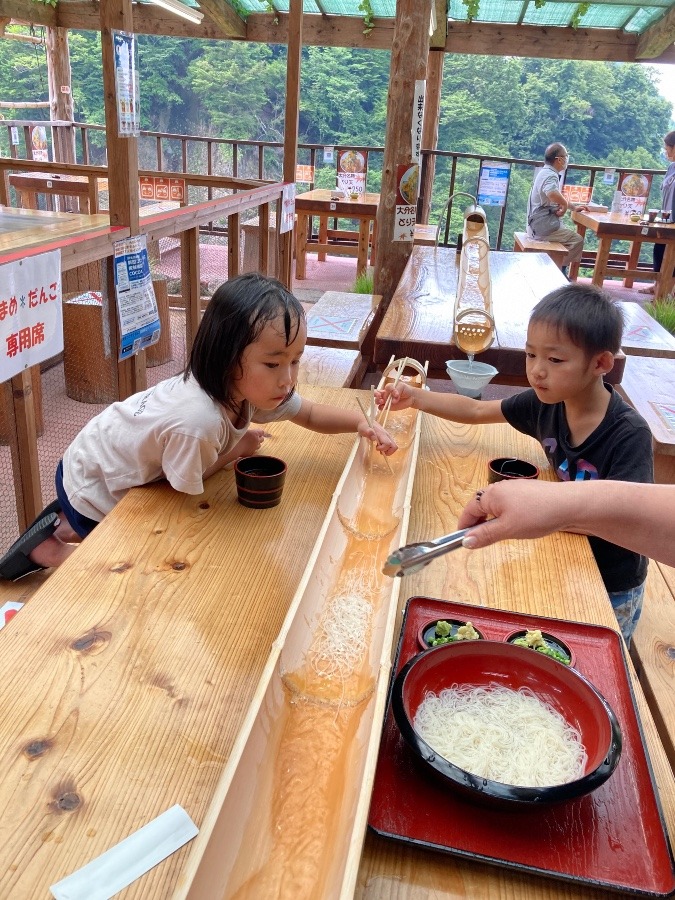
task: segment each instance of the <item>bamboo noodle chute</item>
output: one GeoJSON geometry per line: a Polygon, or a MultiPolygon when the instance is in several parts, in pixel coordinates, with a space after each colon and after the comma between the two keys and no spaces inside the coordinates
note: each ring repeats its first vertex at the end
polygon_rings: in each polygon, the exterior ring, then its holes
{"type": "Polygon", "coordinates": [[[463,238],[453,320],[453,339],[457,347],[466,353],[472,360],[474,355],[488,349],[494,341],[494,320],[492,306],[489,260],[490,247],[486,215],[483,209],[474,203],[465,210],[464,215],[463,238]]]}

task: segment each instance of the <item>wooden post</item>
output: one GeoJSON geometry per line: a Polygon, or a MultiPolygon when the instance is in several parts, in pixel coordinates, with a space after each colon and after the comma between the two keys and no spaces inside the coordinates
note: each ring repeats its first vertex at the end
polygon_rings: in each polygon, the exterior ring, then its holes
{"type": "MultiPolygon", "coordinates": [[[[283,182],[295,183],[297,156],[301,59],[303,18],[303,0],[290,0],[288,28],[288,45],[285,118],[283,170],[283,182]]],[[[290,290],[292,282],[293,230],[280,235],[280,279],[290,290]]]]}
{"type": "Polygon", "coordinates": [[[385,309],[390,301],[412,250],[412,242],[393,242],[396,199],[396,182],[397,166],[412,163],[412,131],[415,82],[426,78],[432,0],[397,0],[394,33],[391,55],[387,108],[387,120],[381,194],[377,217],[378,240],[374,278],[374,293],[383,295],[385,309]]]}
{"type": "Polygon", "coordinates": [[[199,228],[192,228],[181,233],[181,288],[186,311],[186,358],[189,358],[196,333],[199,325],[201,313],[200,285],[199,232],[199,228]]]}
{"type": "MultiPolygon", "coordinates": [[[[138,144],[136,136],[120,137],[118,126],[113,31],[133,32],[133,18],[131,0],[101,0],[99,8],[101,31],[104,97],[108,170],[115,175],[109,179],[109,208],[110,224],[130,227],[131,236],[139,234],[138,144]]],[[[145,367],[145,355],[143,351],[118,364],[118,388],[119,400],[147,387],[145,367]]],[[[114,286],[114,274],[112,258],[108,258],[106,269],[106,293],[107,309],[112,346],[117,347],[121,346],[114,286]]]]}
{"type": "MultiPolygon", "coordinates": [[[[424,116],[422,136],[422,149],[436,149],[438,138],[438,129],[444,58],[444,51],[429,51],[427,70],[426,90],[424,116]]],[[[419,211],[419,221],[428,224],[432,195],[436,161],[434,156],[428,156],[424,169],[424,178],[420,186],[421,207],[419,211]]]]}
{"type": "Polygon", "coordinates": [[[37,443],[37,430],[31,368],[0,385],[0,389],[3,393],[3,403],[8,441],[10,446],[19,530],[23,531],[31,520],[36,518],[42,508],[39,461],[37,443]]]}
{"type": "MultiPolygon", "coordinates": [[[[58,121],[73,122],[72,82],[67,28],[46,27],[46,49],[50,106],[50,119],[58,121]]],[[[53,144],[55,161],[67,163],[76,163],[74,133],[72,126],[59,126],[55,129],[53,144]]],[[[76,211],[76,200],[67,198],[65,202],[71,210],[76,211]]]]}

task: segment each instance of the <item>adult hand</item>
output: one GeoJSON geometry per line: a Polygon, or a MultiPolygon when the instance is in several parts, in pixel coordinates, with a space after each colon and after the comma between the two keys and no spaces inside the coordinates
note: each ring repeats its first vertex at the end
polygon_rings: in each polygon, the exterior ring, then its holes
{"type": "Polygon", "coordinates": [[[514,480],[495,483],[478,492],[469,502],[459,517],[458,528],[472,528],[462,544],[469,549],[476,549],[488,546],[500,540],[519,538],[537,538],[563,528],[564,522],[560,503],[550,502],[549,495],[551,487],[557,487],[547,482],[514,480]]]}

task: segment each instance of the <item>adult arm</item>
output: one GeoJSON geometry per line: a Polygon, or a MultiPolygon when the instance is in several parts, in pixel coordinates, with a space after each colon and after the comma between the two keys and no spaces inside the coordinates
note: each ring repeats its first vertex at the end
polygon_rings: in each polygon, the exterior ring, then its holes
{"type": "Polygon", "coordinates": [[[472,528],[464,543],[468,549],[478,549],[504,539],[535,538],[557,531],[567,531],[596,536],[633,551],[675,566],[675,485],[661,485],[627,482],[598,480],[591,482],[548,482],[502,481],[489,486],[471,500],[460,515],[458,528],[472,528]]]}

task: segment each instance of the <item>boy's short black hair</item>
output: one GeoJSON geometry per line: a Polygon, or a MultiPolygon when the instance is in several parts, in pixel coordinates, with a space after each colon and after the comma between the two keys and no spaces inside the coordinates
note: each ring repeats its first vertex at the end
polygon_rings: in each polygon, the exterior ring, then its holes
{"type": "Polygon", "coordinates": [[[282,318],[287,346],[294,340],[305,318],[304,310],[299,300],[278,280],[254,272],[231,278],[216,290],[207,306],[196,334],[184,376],[186,380],[191,374],[211,398],[232,409],[232,384],[241,374],[241,357],[246,347],[258,339],[263,329],[269,322],[282,318]]]}
{"type": "Polygon", "coordinates": [[[547,294],[534,308],[529,320],[529,324],[538,323],[550,325],[562,332],[576,345],[590,355],[606,351],[616,354],[620,350],[624,324],[623,315],[619,307],[605,291],[593,285],[587,284],[570,283],[547,294]]]}

